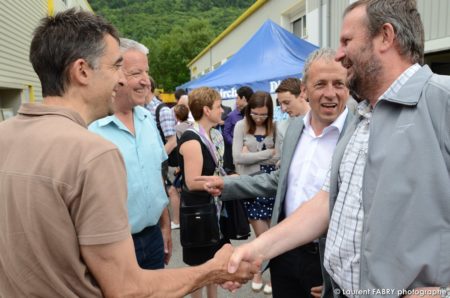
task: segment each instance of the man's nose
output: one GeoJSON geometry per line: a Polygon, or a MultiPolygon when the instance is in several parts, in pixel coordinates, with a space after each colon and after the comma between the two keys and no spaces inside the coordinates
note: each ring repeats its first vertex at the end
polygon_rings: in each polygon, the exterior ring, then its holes
{"type": "Polygon", "coordinates": [[[122,69],[121,68],[118,72],[118,85],[120,86],[124,86],[126,81],[126,79],[122,69]]]}
{"type": "Polygon", "coordinates": [[[326,97],[331,99],[335,97],[336,95],[336,90],[332,84],[328,84],[323,90],[323,95],[326,97]]]}
{"type": "Polygon", "coordinates": [[[149,75],[148,73],[144,73],[141,78],[140,82],[142,85],[149,86],[150,84],[150,80],[149,75]]]}
{"type": "Polygon", "coordinates": [[[335,61],[340,62],[344,59],[345,55],[345,53],[342,46],[341,46],[337,49],[335,57],[335,61]]]}

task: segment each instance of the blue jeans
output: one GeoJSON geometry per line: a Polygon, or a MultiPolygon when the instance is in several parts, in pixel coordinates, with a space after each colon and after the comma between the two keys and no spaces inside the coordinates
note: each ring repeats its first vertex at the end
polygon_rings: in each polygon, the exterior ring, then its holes
{"type": "Polygon", "coordinates": [[[161,231],[159,225],[155,225],[146,228],[140,232],[132,235],[133,240],[137,259],[139,266],[143,269],[160,269],[164,268],[164,244],[161,231]]]}

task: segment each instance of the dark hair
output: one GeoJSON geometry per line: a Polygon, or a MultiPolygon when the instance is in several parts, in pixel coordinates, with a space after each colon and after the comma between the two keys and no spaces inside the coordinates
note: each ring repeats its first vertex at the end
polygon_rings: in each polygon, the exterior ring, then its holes
{"type": "Polygon", "coordinates": [[[109,34],[119,42],[119,37],[116,29],[102,18],[89,12],[70,9],[52,16],[46,17],[42,19],[40,25],[35,29],[30,49],[30,61],[41,82],[43,96],[62,96],[65,92],[70,81],[68,70],[73,62],[81,58],[86,60],[89,65],[93,68],[97,67],[99,58],[104,54],[105,45],[104,37],[109,34]]]}
{"type": "Polygon", "coordinates": [[[181,97],[181,96],[186,95],[186,91],[183,89],[177,89],[174,93],[174,95],[177,102],[181,97]]]}
{"type": "Polygon", "coordinates": [[[153,94],[156,88],[156,83],[152,76],[149,76],[150,86],[151,84],[150,89],[153,94]]]}
{"type": "Polygon", "coordinates": [[[268,116],[265,122],[266,135],[272,135],[274,131],[273,116],[273,104],[271,96],[268,92],[260,91],[256,91],[251,97],[246,108],[245,113],[245,119],[247,127],[247,132],[250,134],[254,134],[256,130],[256,124],[251,115],[251,109],[262,107],[267,107],[268,112],[268,116]]]}
{"type": "Polygon", "coordinates": [[[378,34],[385,23],[389,23],[393,26],[396,36],[397,47],[400,54],[409,57],[412,63],[418,63],[423,64],[424,54],[424,28],[417,7],[416,0],[359,0],[348,6],[344,12],[344,16],[356,7],[362,6],[366,6],[368,37],[372,38],[378,34]]]}
{"type": "Polygon", "coordinates": [[[245,98],[247,101],[248,102],[251,97],[252,96],[254,92],[253,91],[250,87],[246,86],[242,86],[244,87],[240,87],[237,91],[237,95],[241,98],[245,98]]]}
{"type": "Polygon", "coordinates": [[[287,78],[282,81],[275,91],[277,93],[285,92],[289,92],[295,96],[299,96],[301,92],[301,80],[297,78],[287,78]]]}
{"type": "Polygon", "coordinates": [[[212,108],[214,101],[222,99],[221,98],[220,94],[215,90],[211,88],[207,87],[201,87],[195,89],[189,93],[189,108],[194,119],[197,121],[201,119],[203,115],[203,107],[208,106],[206,107],[212,108]]]}
{"type": "Polygon", "coordinates": [[[187,108],[184,104],[180,104],[175,106],[174,107],[174,113],[177,119],[182,122],[187,120],[188,119],[189,111],[188,106],[187,108]]]}

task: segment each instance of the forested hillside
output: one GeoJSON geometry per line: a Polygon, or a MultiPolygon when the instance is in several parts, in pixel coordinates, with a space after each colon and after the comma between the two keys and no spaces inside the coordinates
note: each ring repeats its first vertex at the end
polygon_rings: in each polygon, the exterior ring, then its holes
{"type": "Polygon", "coordinates": [[[106,18],[118,28],[122,36],[140,41],[150,49],[150,72],[157,82],[158,86],[166,91],[173,91],[175,87],[189,80],[189,71],[186,64],[191,60],[219,34],[249,7],[256,1],[254,0],[122,0],[88,0],[96,13],[106,18]]]}

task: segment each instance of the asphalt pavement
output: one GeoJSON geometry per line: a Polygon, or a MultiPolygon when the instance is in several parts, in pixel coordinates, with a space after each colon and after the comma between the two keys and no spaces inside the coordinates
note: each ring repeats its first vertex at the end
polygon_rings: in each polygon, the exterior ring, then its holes
{"type": "MultiPolygon", "coordinates": [[[[231,293],[219,287],[218,294],[218,298],[271,298],[273,295],[266,295],[261,291],[257,293],[253,292],[251,288],[251,282],[244,285],[238,290],[234,293],[231,293]]],[[[179,229],[175,229],[177,230],[172,230],[173,252],[172,257],[169,264],[166,268],[175,268],[186,267],[182,260],[182,254],[180,242],[179,237],[179,229]]],[[[252,237],[247,240],[243,241],[232,241],[232,246],[238,246],[250,240],[254,239],[254,234],[252,230],[252,237]]],[[[263,279],[266,281],[270,280],[270,276],[268,270],[263,274],[263,279]]],[[[206,292],[204,289],[203,297],[207,298],[206,297],[206,292]]],[[[191,297],[189,295],[185,297],[191,297]]]]}

